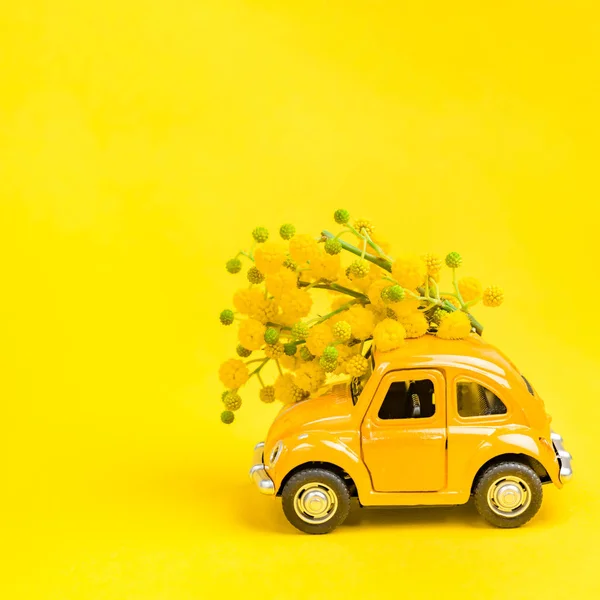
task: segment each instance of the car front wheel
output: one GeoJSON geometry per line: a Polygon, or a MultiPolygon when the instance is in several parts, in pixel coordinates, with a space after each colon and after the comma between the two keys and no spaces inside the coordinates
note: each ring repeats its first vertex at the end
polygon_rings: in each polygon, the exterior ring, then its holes
{"type": "Polygon", "coordinates": [[[301,471],[292,476],[285,485],[282,494],[282,505],[284,513],[291,524],[302,532],[313,534],[320,534],[329,533],[344,521],[349,513],[350,505],[350,493],[343,479],[336,474],[326,469],[315,468],[301,471]]]}
{"type": "Polygon", "coordinates": [[[529,466],[516,462],[505,462],[490,467],[484,472],[477,482],[474,493],[476,507],[481,516],[493,525],[502,528],[513,528],[521,526],[533,518],[541,506],[543,494],[541,481],[537,474],[529,466]]]}

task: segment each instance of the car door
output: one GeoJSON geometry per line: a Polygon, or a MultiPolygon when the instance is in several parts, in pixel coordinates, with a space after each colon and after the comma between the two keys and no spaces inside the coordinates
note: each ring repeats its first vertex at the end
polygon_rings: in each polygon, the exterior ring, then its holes
{"type": "Polygon", "coordinates": [[[443,489],[446,485],[447,465],[446,396],[444,375],[439,371],[408,369],[390,372],[384,375],[365,415],[361,428],[363,458],[371,476],[374,490],[382,492],[431,492],[443,489]]]}

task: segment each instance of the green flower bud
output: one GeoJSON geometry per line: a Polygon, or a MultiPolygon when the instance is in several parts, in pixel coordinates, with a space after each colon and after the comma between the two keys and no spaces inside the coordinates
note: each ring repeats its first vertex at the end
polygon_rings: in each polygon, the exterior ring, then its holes
{"type": "Polygon", "coordinates": [[[333,325],[332,330],[333,335],[335,340],[341,342],[346,342],[350,340],[352,333],[351,326],[348,322],[344,321],[339,321],[333,325]]]}
{"type": "Polygon", "coordinates": [[[234,411],[238,410],[241,406],[242,400],[239,394],[235,392],[231,391],[224,396],[223,402],[227,410],[234,411]]]}
{"type": "Polygon", "coordinates": [[[224,401],[225,397],[229,394],[230,390],[226,390],[222,392],[221,396],[221,400],[224,401]]]}
{"type": "Polygon", "coordinates": [[[349,271],[350,275],[358,279],[363,278],[369,273],[370,267],[368,262],[362,259],[358,259],[352,263],[349,267],[349,271]]]}
{"type": "Polygon", "coordinates": [[[254,266],[249,269],[247,273],[247,277],[250,282],[254,284],[259,284],[264,280],[264,276],[257,267],[254,266]]]}
{"type": "Polygon", "coordinates": [[[433,314],[432,319],[433,323],[440,324],[443,318],[449,314],[450,313],[440,308],[437,308],[433,314]]]}
{"type": "Polygon", "coordinates": [[[405,295],[404,289],[399,285],[393,285],[387,288],[388,297],[391,302],[398,302],[404,299],[405,295]]]}
{"type": "Polygon", "coordinates": [[[306,339],[309,334],[310,330],[309,326],[305,323],[301,322],[296,322],[293,326],[291,330],[291,335],[294,340],[306,339]]]}
{"type": "Polygon", "coordinates": [[[462,263],[462,259],[461,255],[457,252],[452,252],[447,255],[445,260],[446,264],[449,268],[456,268],[460,267],[462,263]]]}
{"type": "Polygon", "coordinates": [[[331,255],[336,255],[340,253],[342,249],[342,245],[340,241],[332,238],[330,238],[325,242],[324,247],[325,252],[331,255]]]}
{"type": "Polygon", "coordinates": [[[264,335],[264,339],[267,344],[272,345],[276,343],[279,339],[279,331],[276,329],[272,327],[268,327],[265,332],[264,335]]]}
{"type": "Polygon", "coordinates": [[[350,212],[344,209],[339,209],[335,211],[334,215],[334,219],[336,223],[343,225],[348,223],[350,219],[350,212]]]}
{"type": "Polygon", "coordinates": [[[284,353],[288,356],[293,356],[296,354],[297,348],[296,344],[292,342],[284,344],[284,353]]]}
{"type": "Polygon", "coordinates": [[[329,358],[324,355],[319,360],[320,365],[324,370],[325,372],[330,373],[336,370],[337,366],[337,358],[329,358]]]}
{"type": "Polygon", "coordinates": [[[232,411],[226,410],[221,413],[221,422],[228,425],[234,422],[235,416],[232,411]]]}
{"type": "Polygon", "coordinates": [[[291,239],[295,234],[296,230],[295,226],[292,224],[287,223],[281,226],[279,232],[282,239],[287,240],[291,239]]]}
{"type": "Polygon", "coordinates": [[[302,345],[300,349],[300,357],[305,361],[310,361],[314,359],[314,356],[305,345],[302,345]]]}
{"type": "Polygon", "coordinates": [[[266,242],[269,236],[269,233],[267,229],[263,227],[256,227],[252,232],[252,236],[256,242],[261,243],[262,243],[266,242]]]}
{"type": "Polygon", "coordinates": [[[226,309],[221,312],[219,317],[222,324],[226,326],[231,325],[234,321],[234,313],[231,309],[226,309]]]}
{"type": "Polygon", "coordinates": [[[226,269],[229,273],[234,274],[238,273],[242,268],[242,263],[240,259],[238,258],[232,258],[226,262],[226,269]]]}
{"type": "Polygon", "coordinates": [[[334,345],[328,345],[324,350],[322,356],[328,359],[333,360],[337,360],[339,353],[337,349],[334,345]]]}
{"type": "Polygon", "coordinates": [[[240,344],[238,344],[237,348],[236,346],[236,351],[239,356],[243,358],[249,357],[252,353],[252,351],[245,348],[240,344]]]}

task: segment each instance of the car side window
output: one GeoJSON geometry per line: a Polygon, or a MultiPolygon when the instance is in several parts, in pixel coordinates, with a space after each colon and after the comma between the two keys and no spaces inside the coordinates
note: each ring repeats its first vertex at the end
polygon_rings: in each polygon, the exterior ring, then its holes
{"type": "Polygon", "coordinates": [[[486,387],[478,383],[471,381],[459,381],[457,385],[456,393],[458,414],[462,417],[474,417],[490,415],[497,415],[506,414],[507,410],[506,406],[499,397],[486,387]]]}
{"type": "Polygon", "coordinates": [[[427,418],[435,415],[435,402],[434,383],[428,379],[405,381],[391,383],[389,388],[379,410],[378,415],[380,419],[387,420],[421,418],[427,418]]]}

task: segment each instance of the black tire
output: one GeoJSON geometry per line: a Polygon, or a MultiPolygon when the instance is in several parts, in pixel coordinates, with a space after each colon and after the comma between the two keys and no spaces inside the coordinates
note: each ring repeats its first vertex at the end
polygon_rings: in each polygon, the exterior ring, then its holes
{"type": "Polygon", "coordinates": [[[310,468],[294,474],[285,484],[282,494],[282,506],[284,514],[292,525],[304,533],[313,534],[323,534],[331,532],[346,519],[350,508],[350,493],[343,479],[331,471],[320,468],[310,468]],[[322,517],[318,518],[313,517],[309,512],[303,512],[302,509],[310,497],[306,495],[312,492],[317,506],[322,505],[329,507],[322,517]]]}
{"type": "Polygon", "coordinates": [[[474,493],[475,505],[480,515],[492,525],[502,528],[516,528],[526,523],[535,516],[541,506],[543,495],[542,486],[539,476],[528,466],[518,462],[504,462],[490,467],[481,475],[475,487],[474,493]],[[512,485],[519,491],[514,498],[521,494],[522,504],[511,509],[497,502],[497,497],[494,492],[502,489],[502,485],[512,485]]]}

